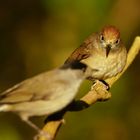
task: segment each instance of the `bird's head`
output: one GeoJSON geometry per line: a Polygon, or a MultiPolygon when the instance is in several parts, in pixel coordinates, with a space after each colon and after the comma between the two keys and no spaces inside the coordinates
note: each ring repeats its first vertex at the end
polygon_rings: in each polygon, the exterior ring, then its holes
{"type": "Polygon", "coordinates": [[[120,44],[120,33],[119,31],[116,27],[112,26],[105,26],[101,31],[99,34],[99,36],[100,46],[106,50],[106,56],[107,58],[111,50],[117,50],[115,49],[119,48],[120,44]]]}

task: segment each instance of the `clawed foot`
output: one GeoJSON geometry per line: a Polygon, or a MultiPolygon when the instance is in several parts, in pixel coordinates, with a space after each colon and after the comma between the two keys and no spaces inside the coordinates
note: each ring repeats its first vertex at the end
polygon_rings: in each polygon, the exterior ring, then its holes
{"type": "Polygon", "coordinates": [[[102,89],[107,90],[109,90],[110,89],[109,84],[102,80],[95,80],[95,83],[94,81],[92,88],[91,86],[91,90],[94,89],[95,89],[96,85],[98,85],[98,87],[102,87],[102,89]]]}
{"type": "Polygon", "coordinates": [[[107,91],[108,90],[109,92],[110,86],[107,82],[103,80],[98,80],[102,83],[103,83],[107,91]]]}
{"type": "Polygon", "coordinates": [[[96,90],[96,91],[98,94],[98,101],[105,101],[111,98],[111,93],[107,90],[109,89],[109,85],[108,84],[104,84],[104,82],[97,80],[96,81],[91,88],[91,90],[96,90]]]}
{"type": "Polygon", "coordinates": [[[34,140],[39,140],[40,137],[43,137],[47,140],[53,140],[52,136],[48,133],[42,130],[38,133],[40,134],[37,134],[34,138],[34,140]]]}

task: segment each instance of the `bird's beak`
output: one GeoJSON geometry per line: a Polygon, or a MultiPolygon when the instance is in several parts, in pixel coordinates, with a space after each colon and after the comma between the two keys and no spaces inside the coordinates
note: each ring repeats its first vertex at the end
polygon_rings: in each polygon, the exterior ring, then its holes
{"type": "Polygon", "coordinates": [[[107,58],[111,49],[111,45],[107,45],[106,50],[106,56],[107,58]]]}

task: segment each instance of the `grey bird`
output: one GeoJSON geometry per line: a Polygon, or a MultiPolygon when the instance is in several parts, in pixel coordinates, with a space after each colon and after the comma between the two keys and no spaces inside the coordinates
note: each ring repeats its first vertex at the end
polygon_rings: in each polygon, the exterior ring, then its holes
{"type": "Polygon", "coordinates": [[[50,135],[44,132],[29,120],[30,117],[35,116],[50,115],[62,109],[68,105],[74,98],[78,90],[81,83],[85,78],[84,72],[87,66],[81,63],[71,63],[70,65],[66,65],[66,64],[59,68],[46,72],[40,74],[34,77],[28,79],[16,85],[11,88],[0,94],[0,112],[9,112],[9,111],[17,113],[21,118],[22,120],[26,122],[32,127],[36,129],[39,133],[44,135],[49,139],[51,139],[50,135]]]}

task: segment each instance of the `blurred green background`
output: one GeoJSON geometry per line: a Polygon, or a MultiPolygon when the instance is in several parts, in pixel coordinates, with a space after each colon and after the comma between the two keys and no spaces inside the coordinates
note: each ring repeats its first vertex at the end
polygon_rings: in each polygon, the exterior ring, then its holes
{"type": "MultiPolygon", "coordinates": [[[[128,50],[136,35],[140,35],[140,0],[78,0],[74,1],[70,0],[14,0],[5,0],[0,2],[0,89],[1,93],[5,89],[25,79],[43,71],[49,70],[62,65],[66,58],[70,55],[72,51],[82,43],[85,38],[93,32],[101,29],[105,25],[111,24],[116,26],[120,29],[122,38],[124,41],[128,50]]],[[[76,139],[85,140],[140,140],[140,73],[139,75],[140,67],[140,55],[138,55],[134,62],[123,76],[112,88],[112,99],[103,103],[98,103],[85,110],[80,112],[69,113],[65,114],[66,124],[62,126],[56,139],[59,140],[78,140],[76,139]]],[[[0,113],[0,140],[31,140],[35,132],[35,131],[19,119],[19,117],[11,113],[0,113]]],[[[77,98],[78,98],[85,94],[90,87],[91,83],[85,82],[81,88],[77,98]]],[[[40,126],[43,126],[43,122],[44,118],[36,118],[32,120],[40,126]]]]}

